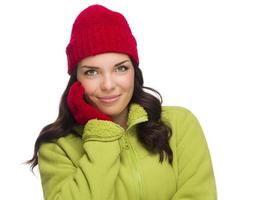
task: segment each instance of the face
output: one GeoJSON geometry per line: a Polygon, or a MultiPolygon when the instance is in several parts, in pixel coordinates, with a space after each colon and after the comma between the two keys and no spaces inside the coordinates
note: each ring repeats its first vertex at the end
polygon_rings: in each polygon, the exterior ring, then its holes
{"type": "Polygon", "coordinates": [[[80,61],[78,65],[77,72],[77,78],[81,83],[85,90],[85,97],[88,102],[97,108],[104,113],[112,117],[116,117],[121,115],[124,113],[126,114],[128,109],[127,107],[132,97],[134,89],[134,68],[130,59],[128,55],[124,54],[116,53],[104,53],[89,57],[88,57],[80,61]]]}

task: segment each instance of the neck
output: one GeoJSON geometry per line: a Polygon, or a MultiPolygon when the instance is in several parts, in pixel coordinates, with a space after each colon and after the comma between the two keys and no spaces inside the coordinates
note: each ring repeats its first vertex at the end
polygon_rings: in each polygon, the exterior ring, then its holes
{"type": "Polygon", "coordinates": [[[111,116],[114,123],[115,123],[121,126],[122,128],[127,129],[128,112],[128,111],[127,107],[126,109],[125,109],[119,114],[115,116],[111,116]]]}

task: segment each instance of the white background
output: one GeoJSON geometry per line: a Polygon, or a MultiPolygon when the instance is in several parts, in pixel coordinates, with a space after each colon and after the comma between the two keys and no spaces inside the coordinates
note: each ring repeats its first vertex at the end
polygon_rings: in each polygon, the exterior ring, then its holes
{"type": "Polygon", "coordinates": [[[223,200],[260,199],[261,165],[260,161],[261,147],[261,97],[260,93],[261,73],[259,69],[261,65],[261,10],[260,1],[246,0],[189,1],[185,0],[179,1],[128,1],[120,0],[100,1],[66,0],[26,0],[20,1],[9,0],[0,2],[0,77],[0,118],[1,128],[0,151],[1,161],[0,168],[1,199],[43,199],[38,171],[35,177],[22,162],[31,157],[35,140],[41,128],[56,119],[59,101],[69,77],[67,72],[65,48],[69,40],[72,23],[80,11],[94,3],[101,3],[109,8],[123,13],[128,21],[138,42],[139,55],[146,85],[155,88],[163,95],[164,105],[176,105],[188,108],[196,115],[201,124],[208,142],[215,172],[219,199],[223,200]]]}

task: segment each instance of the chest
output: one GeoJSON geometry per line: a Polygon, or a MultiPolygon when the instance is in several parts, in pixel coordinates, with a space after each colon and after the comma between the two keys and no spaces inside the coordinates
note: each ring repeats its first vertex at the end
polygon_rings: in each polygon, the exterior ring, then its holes
{"type": "Polygon", "coordinates": [[[128,136],[124,138],[125,149],[124,147],[121,152],[120,157],[121,164],[119,174],[120,182],[115,182],[118,184],[118,188],[128,188],[132,190],[132,194],[134,194],[133,199],[155,200],[162,199],[170,199],[175,194],[176,190],[176,181],[177,179],[174,167],[165,160],[161,163],[159,160],[159,154],[152,154],[138,141],[137,137],[128,136]]]}
{"type": "MultiPolygon", "coordinates": [[[[170,165],[166,159],[162,162],[159,161],[159,154],[154,154],[148,151],[140,142],[133,132],[132,134],[127,134],[119,140],[119,146],[121,149],[119,156],[120,163],[118,169],[119,169],[117,177],[115,180],[115,199],[118,200],[160,200],[164,200],[171,199],[176,192],[177,182],[177,178],[176,165],[174,160],[174,165],[170,165]]],[[[82,140],[79,139],[74,142],[74,152],[71,147],[69,152],[68,150],[68,155],[75,164],[77,165],[78,162],[84,154],[82,140]],[[69,155],[70,153],[73,155],[69,155]]],[[[173,154],[175,159],[175,153],[173,154]]]]}

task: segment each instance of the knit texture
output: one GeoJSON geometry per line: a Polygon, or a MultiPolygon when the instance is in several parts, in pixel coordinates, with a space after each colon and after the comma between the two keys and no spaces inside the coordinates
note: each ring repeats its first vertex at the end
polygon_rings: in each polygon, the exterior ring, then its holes
{"type": "Polygon", "coordinates": [[[67,103],[70,110],[76,122],[82,125],[83,125],[90,120],[93,119],[110,120],[111,122],[111,118],[107,115],[98,110],[98,108],[96,108],[88,103],[85,102],[84,97],[84,89],[79,81],[75,81],[71,87],[67,96],[67,103]]]}
{"type": "Polygon", "coordinates": [[[76,66],[82,59],[86,57],[91,56],[102,53],[110,52],[123,53],[129,55],[133,62],[137,65],[139,64],[139,60],[138,56],[136,39],[134,37],[128,23],[125,18],[122,14],[111,10],[103,6],[99,5],[93,5],[83,10],[76,18],[72,28],[70,41],[66,48],[66,51],[68,63],[68,73],[70,74],[76,66]]]}
{"type": "Polygon", "coordinates": [[[124,132],[124,129],[120,126],[118,124],[103,120],[95,120],[95,119],[88,121],[88,126],[85,126],[84,132],[88,132],[90,134],[87,134],[83,135],[83,141],[87,142],[88,141],[114,141],[118,139],[123,136],[124,132]]]}

